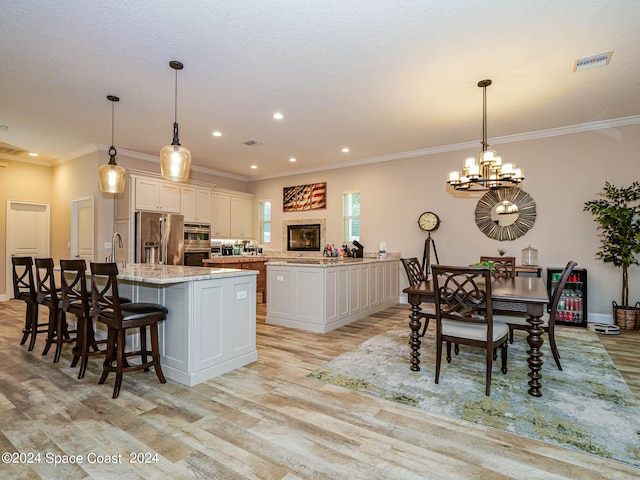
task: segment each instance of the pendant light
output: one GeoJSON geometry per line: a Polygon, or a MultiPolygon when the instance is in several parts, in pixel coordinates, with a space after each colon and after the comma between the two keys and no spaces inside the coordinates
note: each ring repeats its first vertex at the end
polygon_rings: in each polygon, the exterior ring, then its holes
{"type": "Polygon", "coordinates": [[[180,145],[178,134],[177,111],[177,71],[183,69],[183,63],[176,61],[170,61],[169,64],[171,68],[175,70],[175,114],[173,128],[173,140],[171,144],[163,147],[160,153],[160,160],[162,177],[168,180],[177,182],[188,180],[191,161],[191,155],[188,149],[180,145]]]}
{"type": "Polygon", "coordinates": [[[107,99],[112,102],[112,138],[111,145],[108,152],[110,156],[109,163],[100,167],[99,170],[99,182],[101,191],[108,193],[121,193],[124,191],[126,175],[125,169],[117,165],[116,160],[116,156],[117,152],[114,146],[114,107],[116,102],[119,102],[119,98],[108,94],[107,99]]]}

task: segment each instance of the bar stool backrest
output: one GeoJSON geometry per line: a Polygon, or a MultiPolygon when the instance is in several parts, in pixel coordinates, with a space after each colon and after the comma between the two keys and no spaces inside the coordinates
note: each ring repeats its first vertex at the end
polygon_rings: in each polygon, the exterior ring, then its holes
{"type": "Polygon", "coordinates": [[[122,318],[121,303],[118,291],[118,286],[117,279],[118,271],[116,263],[94,263],[90,263],[91,275],[91,293],[93,312],[93,317],[95,321],[100,321],[114,328],[122,328],[122,318]]]}
{"type": "Polygon", "coordinates": [[[60,260],[61,274],[60,282],[61,286],[62,308],[66,311],[70,311],[73,313],[80,313],[84,318],[88,318],[90,314],[90,295],[87,288],[86,273],[86,263],[84,259],[75,259],[65,260],[60,260]]]}
{"type": "Polygon", "coordinates": [[[33,272],[33,259],[30,257],[11,257],[12,263],[14,298],[35,303],[36,301],[36,291],[33,272]]]}
{"type": "Polygon", "coordinates": [[[37,303],[51,303],[51,305],[56,305],[60,302],[59,291],[56,287],[54,273],[54,262],[52,258],[36,258],[35,261],[37,285],[37,303]]]}

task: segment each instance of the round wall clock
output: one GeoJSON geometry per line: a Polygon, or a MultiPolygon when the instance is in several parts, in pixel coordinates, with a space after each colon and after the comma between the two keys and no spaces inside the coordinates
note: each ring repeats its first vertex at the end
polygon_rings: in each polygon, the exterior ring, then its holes
{"type": "Polygon", "coordinates": [[[426,232],[429,232],[437,230],[440,224],[440,220],[437,214],[428,211],[423,213],[419,216],[418,225],[420,229],[426,232]]]}

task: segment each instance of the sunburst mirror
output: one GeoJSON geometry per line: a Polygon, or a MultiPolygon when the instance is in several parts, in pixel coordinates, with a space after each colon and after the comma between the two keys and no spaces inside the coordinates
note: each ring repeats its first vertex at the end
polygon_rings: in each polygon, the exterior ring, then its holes
{"type": "Polygon", "coordinates": [[[536,204],[530,195],[519,188],[504,188],[488,191],[478,202],[475,212],[475,220],[478,227],[484,234],[490,238],[502,241],[509,241],[514,240],[524,235],[533,227],[536,217],[536,204]]]}

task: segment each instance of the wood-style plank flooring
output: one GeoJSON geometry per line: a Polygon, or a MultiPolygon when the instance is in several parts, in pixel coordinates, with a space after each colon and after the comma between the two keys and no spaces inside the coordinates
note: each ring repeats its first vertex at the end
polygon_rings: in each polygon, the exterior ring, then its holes
{"type": "MultiPolygon", "coordinates": [[[[0,479],[167,479],[350,479],[623,479],[640,478],[640,469],[468,423],[431,415],[409,407],[365,396],[307,378],[308,373],[383,330],[407,322],[408,308],[402,304],[324,335],[266,325],[264,305],[259,305],[257,336],[259,361],[191,388],[169,381],[162,386],[153,372],[126,374],[119,399],[111,400],[113,376],[103,385],[96,384],[102,367],[98,359],[92,359],[84,380],[77,380],[77,369],[70,369],[70,345],[66,346],[59,364],[52,364],[53,352],[42,358],[43,338],[39,338],[33,353],[19,345],[25,305],[19,301],[0,302],[0,451],[21,453],[23,462],[32,454],[41,454],[37,463],[0,463],[0,479]],[[80,455],[83,464],[53,464],[54,459],[68,462],[80,455]],[[129,463],[133,452],[148,463],[129,463]]],[[[626,332],[601,339],[636,396],[640,396],[640,332],[626,332]]]]}

